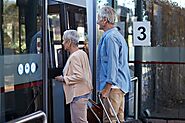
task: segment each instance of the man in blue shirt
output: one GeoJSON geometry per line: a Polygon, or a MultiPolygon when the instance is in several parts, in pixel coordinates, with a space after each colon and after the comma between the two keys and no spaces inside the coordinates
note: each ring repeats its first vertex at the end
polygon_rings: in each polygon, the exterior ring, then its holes
{"type": "MultiPolygon", "coordinates": [[[[130,88],[130,83],[131,79],[130,76],[130,72],[128,64],[128,48],[125,40],[123,36],[118,31],[114,26],[115,16],[115,12],[112,7],[104,6],[106,7],[102,7],[98,13],[98,19],[97,24],[99,25],[99,29],[104,31],[104,32],[100,40],[98,45],[97,56],[97,90],[100,91],[103,98],[109,97],[109,98],[118,117],[121,122],[124,122],[124,97],[127,92],[129,92],[130,88]]],[[[104,100],[105,107],[109,110],[108,111],[109,115],[113,123],[117,121],[116,120],[115,117],[110,108],[108,105],[106,100],[104,100]]],[[[109,122],[107,118],[104,113],[103,120],[105,122],[109,122]]]]}

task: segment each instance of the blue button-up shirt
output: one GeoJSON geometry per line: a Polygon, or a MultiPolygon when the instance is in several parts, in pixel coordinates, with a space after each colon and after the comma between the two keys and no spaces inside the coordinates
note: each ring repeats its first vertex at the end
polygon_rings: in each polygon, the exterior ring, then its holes
{"type": "Polygon", "coordinates": [[[128,64],[128,48],[125,40],[123,36],[118,32],[116,28],[113,28],[103,33],[105,34],[102,35],[102,36],[98,45],[97,56],[97,70],[96,74],[97,78],[96,77],[97,85],[96,83],[97,87],[95,88],[99,91],[101,91],[105,86],[107,82],[118,87],[125,93],[127,93],[130,89],[131,85],[130,80],[131,82],[130,73],[130,72],[128,64]]]}

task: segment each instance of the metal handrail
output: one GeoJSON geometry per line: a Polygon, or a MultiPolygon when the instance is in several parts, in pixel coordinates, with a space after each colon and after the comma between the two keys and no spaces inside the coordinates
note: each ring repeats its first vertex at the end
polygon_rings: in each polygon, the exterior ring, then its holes
{"type": "Polygon", "coordinates": [[[133,82],[135,82],[134,85],[134,95],[135,93],[134,98],[134,119],[137,120],[138,120],[138,77],[134,77],[130,80],[133,82]]]}
{"type": "Polygon", "coordinates": [[[29,121],[31,121],[35,119],[41,118],[43,121],[43,123],[47,123],[47,119],[46,114],[42,111],[38,111],[33,113],[29,115],[27,115],[22,117],[8,122],[9,123],[25,123],[29,121]]]}

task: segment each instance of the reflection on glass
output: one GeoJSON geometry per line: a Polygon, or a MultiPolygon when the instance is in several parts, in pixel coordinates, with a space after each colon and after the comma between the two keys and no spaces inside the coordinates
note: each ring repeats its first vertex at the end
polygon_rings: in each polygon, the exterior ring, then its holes
{"type": "Polygon", "coordinates": [[[61,36],[60,25],[60,21],[59,14],[51,14],[53,15],[48,15],[50,21],[49,22],[50,28],[50,32],[54,33],[52,34],[53,36],[53,40],[56,41],[61,41],[61,36]]]}
{"type": "Polygon", "coordinates": [[[85,28],[83,27],[77,27],[77,31],[79,35],[80,39],[79,37],[79,41],[85,41],[85,28]]]}
{"type": "Polygon", "coordinates": [[[4,91],[7,92],[14,91],[14,76],[12,75],[8,76],[5,76],[4,79],[5,84],[4,85],[4,91]]]}
{"type": "Polygon", "coordinates": [[[3,22],[4,36],[4,53],[7,54],[14,54],[20,52],[19,49],[19,21],[18,16],[19,10],[16,6],[16,1],[4,1],[3,14],[3,20],[4,24],[3,22]]]}
{"type": "Polygon", "coordinates": [[[117,19],[118,23],[117,21],[117,26],[121,28],[120,30],[123,35],[125,38],[127,42],[129,47],[132,47],[133,46],[132,39],[132,24],[134,20],[132,19],[136,16],[134,16],[135,10],[135,1],[131,0],[124,1],[120,0],[118,0],[117,3],[118,3],[116,7],[116,11],[118,16],[117,19]]]}
{"type": "Polygon", "coordinates": [[[1,83],[0,86],[0,122],[3,123],[26,115],[34,112],[38,110],[42,110],[42,77],[41,54],[29,54],[32,53],[37,53],[39,46],[41,49],[42,40],[38,41],[38,36],[37,35],[39,31],[40,37],[41,38],[41,6],[41,0],[1,0],[0,4],[0,8],[2,8],[2,11],[0,11],[0,17],[3,21],[0,21],[1,26],[0,33],[0,61],[1,65],[0,76],[1,83]],[[35,73],[31,71],[30,67],[32,62],[36,63],[35,69],[35,73]],[[38,42],[40,42],[40,45],[38,46],[38,42]]]}

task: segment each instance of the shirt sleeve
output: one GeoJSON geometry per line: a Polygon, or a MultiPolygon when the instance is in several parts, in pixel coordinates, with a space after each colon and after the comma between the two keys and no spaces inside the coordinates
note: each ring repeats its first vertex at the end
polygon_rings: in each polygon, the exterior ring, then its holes
{"type": "Polygon", "coordinates": [[[116,37],[115,37],[111,36],[113,37],[108,37],[107,40],[106,45],[107,49],[106,47],[107,61],[107,77],[106,82],[111,83],[113,85],[117,85],[117,81],[116,80],[118,72],[119,52],[119,46],[116,41],[116,37]]]}

